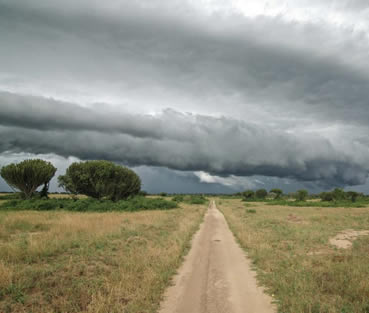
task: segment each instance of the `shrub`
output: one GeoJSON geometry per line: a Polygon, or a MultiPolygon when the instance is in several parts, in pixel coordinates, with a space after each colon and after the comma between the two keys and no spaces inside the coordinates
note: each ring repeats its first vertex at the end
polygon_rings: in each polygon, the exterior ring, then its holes
{"type": "Polygon", "coordinates": [[[320,195],[321,200],[324,201],[332,201],[334,200],[334,196],[332,192],[322,192],[320,195]]]}
{"type": "Polygon", "coordinates": [[[261,199],[265,199],[268,193],[267,192],[265,189],[261,189],[257,190],[255,194],[256,196],[256,198],[261,199]]]}
{"type": "Polygon", "coordinates": [[[179,202],[183,202],[184,200],[184,196],[182,195],[177,195],[173,197],[172,200],[172,201],[179,202]]]}
{"type": "Polygon", "coordinates": [[[139,191],[138,195],[141,196],[146,197],[148,194],[148,192],[142,190],[140,191],[139,191]]]}
{"type": "Polygon", "coordinates": [[[243,197],[243,200],[246,201],[253,200],[255,197],[255,192],[252,190],[247,190],[242,193],[243,197]]]}
{"type": "Polygon", "coordinates": [[[320,195],[321,200],[324,201],[334,201],[338,202],[342,201],[349,200],[352,202],[357,202],[358,198],[363,197],[363,194],[352,191],[344,192],[344,190],[339,188],[336,188],[336,189],[330,192],[322,192],[320,195]]]}
{"type": "Polygon", "coordinates": [[[105,197],[113,201],[116,201],[127,198],[131,196],[136,195],[140,192],[141,184],[140,179],[136,173],[126,167],[120,166],[108,161],[89,161],[85,162],[77,162],[72,164],[67,170],[65,175],[59,177],[59,186],[63,188],[67,191],[73,194],[83,194],[96,199],[100,199],[105,197]]]}
{"type": "Polygon", "coordinates": [[[159,210],[166,210],[175,208],[178,206],[176,202],[163,199],[153,199],[141,197],[134,197],[127,200],[122,200],[115,202],[109,200],[85,199],[81,199],[76,201],[71,199],[42,199],[16,200],[8,201],[2,204],[0,208],[4,210],[34,210],[38,211],[61,210],[80,212],[98,212],[121,211],[159,210]]]}
{"type": "Polygon", "coordinates": [[[5,166],[1,169],[1,175],[8,184],[12,189],[19,190],[26,199],[30,199],[35,193],[38,188],[42,185],[44,185],[44,193],[47,196],[48,185],[53,176],[55,175],[56,169],[51,163],[40,159],[34,159],[30,160],[26,160],[17,164],[12,164],[5,166]]]}
{"type": "Polygon", "coordinates": [[[168,195],[166,194],[168,193],[162,192],[158,195],[162,197],[166,197],[168,195]]]}
{"type": "Polygon", "coordinates": [[[334,189],[332,193],[333,193],[334,200],[344,200],[345,198],[345,194],[344,190],[340,188],[335,188],[337,189],[334,189]]]}
{"type": "Polygon", "coordinates": [[[305,201],[308,195],[308,191],[303,189],[304,190],[299,190],[297,191],[297,195],[296,200],[299,201],[305,201]]]}
{"type": "Polygon", "coordinates": [[[348,198],[353,202],[356,202],[358,198],[360,195],[359,193],[352,191],[350,191],[346,193],[348,198]]]}
{"type": "Polygon", "coordinates": [[[205,204],[207,203],[207,199],[202,195],[191,195],[187,201],[190,204],[196,204],[200,205],[201,204],[205,204]]]}
{"type": "Polygon", "coordinates": [[[275,199],[280,199],[283,194],[283,191],[281,189],[273,188],[275,189],[271,189],[270,192],[271,193],[275,194],[275,199]]]}
{"type": "Polygon", "coordinates": [[[12,193],[10,194],[0,195],[0,200],[11,200],[22,199],[22,195],[19,193],[12,193]]]}

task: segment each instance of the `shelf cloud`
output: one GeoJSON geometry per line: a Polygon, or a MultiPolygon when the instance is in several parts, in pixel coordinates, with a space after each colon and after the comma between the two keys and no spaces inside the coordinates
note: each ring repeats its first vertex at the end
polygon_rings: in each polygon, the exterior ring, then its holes
{"type": "Polygon", "coordinates": [[[106,159],[137,167],[156,168],[150,174],[170,179],[167,171],[193,173],[188,184],[200,183],[227,186],[232,185],[254,186],[244,179],[252,176],[273,177],[326,187],[363,185],[367,182],[369,170],[368,110],[369,70],[367,55],[369,44],[369,5],[364,1],[242,1],[230,0],[195,1],[158,0],[78,1],[0,0],[0,35],[2,42],[0,53],[0,155],[12,153],[50,154],[81,159],[106,159]],[[161,168],[167,172],[157,175],[161,168]]]}

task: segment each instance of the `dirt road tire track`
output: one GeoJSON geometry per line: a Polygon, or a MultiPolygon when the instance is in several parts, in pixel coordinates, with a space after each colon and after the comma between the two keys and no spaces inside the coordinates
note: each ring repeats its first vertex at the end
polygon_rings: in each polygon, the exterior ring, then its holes
{"type": "Polygon", "coordinates": [[[191,249],[183,264],[174,280],[173,285],[167,290],[159,313],[276,313],[275,307],[271,304],[272,298],[265,294],[262,288],[257,286],[255,274],[250,267],[250,262],[235,240],[222,213],[217,209],[214,201],[212,201],[207,212],[203,223],[193,240],[191,249]]]}

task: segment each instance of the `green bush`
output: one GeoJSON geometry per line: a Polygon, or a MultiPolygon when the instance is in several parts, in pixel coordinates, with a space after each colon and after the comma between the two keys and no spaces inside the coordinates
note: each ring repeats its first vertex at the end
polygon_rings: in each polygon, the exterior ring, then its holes
{"type": "Polygon", "coordinates": [[[334,196],[332,192],[322,192],[320,195],[321,200],[324,201],[334,201],[334,196]]]}
{"type": "Polygon", "coordinates": [[[166,210],[175,208],[178,206],[176,202],[163,199],[153,199],[141,197],[135,197],[130,199],[114,202],[110,200],[84,199],[77,200],[69,199],[41,199],[19,200],[13,200],[3,203],[0,207],[3,210],[34,210],[39,211],[62,210],[80,212],[98,212],[121,211],[129,211],[154,210],[166,210]]]}
{"type": "Polygon", "coordinates": [[[273,189],[271,189],[270,192],[271,193],[275,194],[275,199],[280,199],[283,194],[283,191],[281,189],[275,188],[273,189]]]}
{"type": "Polygon", "coordinates": [[[343,189],[337,188],[336,189],[330,192],[323,192],[319,195],[322,201],[346,201],[348,200],[352,202],[357,202],[359,198],[360,199],[364,199],[364,195],[360,193],[358,193],[354,191],[350,191],[346,192],[343,189]]]}
{"type": "Polygon", "coordinates": [[[198,205],[202,204],[206,204],[208,200],[203,196],[201,195],[191,195],[187,201],[185,202],[188,202],[190,204],[198,204],[198,205]]]}
{"type": "Polygon", "coordinates": [[[19,193],[10,193],[12,194],[8,194],[0,195],[0,200],[11,200],[22,199],[22,195],[19,193]]]}
{"type": "Polygon", "coordinates": [[[185,199],[183,195],[177,195],[173,197],[172,200],[172,201],[179,202],[184,202],[185,199]]]}
{"type": "Polygon", "coordinates": [[[267,192],[265,189],[260,189],[255,192],[256,198],[261,199],[265,199],[268,193],[267,192]]]}
{"type": "Polygon", "coordinates": [[[303,189],[302,190],[298,190],[297,193],[296,197],[296,201],[306,201],[308,195],[308,191],[303,189]]]}
{"type": "Polygon", "coordinates": [[[43,194],[47,197],[48,186],[50,181],[53,177],[57,169],[49,162],[39,159],[33,159],[29,160],[26,160],[17,164],[12,164],[2,167],[1,171],[0,173],[2,177],[13,190],[19,190],[26,199],[29,199],[34,196],[37,189],[42,185],[44,185],[43,194]]]}
{"type": "Polygon", "coordinates": [[[88,161],[84,162],[78,162],[74,163],[67,169],[66,174],[58,177],[59,185],[67,191],[73,194],[83,194],[96,199],[106,198],[115,201],[126,199],[131,196],[136,195],[140,192],[141,185],[141,181],[137,174],[131,170],[125,167],[117,165],[112,162],[106,161],[88,161]]]}
{"type": "Polygon", "coordinates": [[[243,199],[245,201],[253,200],[255,197],[255,192],[252,190],[247,190],[242,193],[243,199]]]}

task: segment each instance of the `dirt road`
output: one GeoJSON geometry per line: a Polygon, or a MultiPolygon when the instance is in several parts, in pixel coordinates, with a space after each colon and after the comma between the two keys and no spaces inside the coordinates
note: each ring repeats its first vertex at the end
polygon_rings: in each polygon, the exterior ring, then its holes
{"type": "Polygon", "coordinates": [[[257,285],[254,272],[250,268],[250,263],[241,249],[236,242],[222,214],[216,207],[216,203],[212,202],[206,215],[205,220],[192,242],[192,247],[177,275],[174,280],[174,285],[167,290],[159,313],[272,313],[276,311],[271,304],[272,299],[264,293],[257,285]]]}

